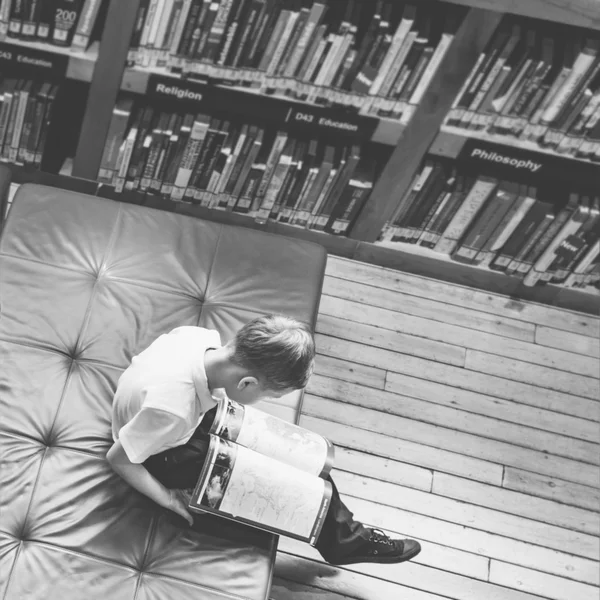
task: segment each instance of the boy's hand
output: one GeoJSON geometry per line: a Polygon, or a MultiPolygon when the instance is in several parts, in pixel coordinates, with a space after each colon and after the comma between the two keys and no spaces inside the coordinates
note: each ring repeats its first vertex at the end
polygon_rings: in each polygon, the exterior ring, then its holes
{"type": "Polygon", "coordinates": [[[193,525],[193,517],[188,510],[188,507],[191,497],[187,491],[176,489],[169,489],[169,502],[167,508],[184,518],[190,526],[193,525]]]}

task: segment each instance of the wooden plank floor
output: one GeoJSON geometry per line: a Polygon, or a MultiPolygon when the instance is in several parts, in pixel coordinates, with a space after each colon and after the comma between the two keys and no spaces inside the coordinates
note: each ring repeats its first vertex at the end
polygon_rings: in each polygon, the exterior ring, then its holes
{"type": "Polygon", "coordinates": [[[600,319],[512,299],[330,256],[317,327],[318,363],[302,405],[299,423],[328,437],[336,446],[336,466],[333,475],[345,501],[357,518],[392,535],[419,539],[424,550],[414,561],[397,565],[357,565],[340,568],[327,565],[311,546],[281,537],[271,598],[275,600],[434,600],[438,599],[473,600],[599,600],[600,464],[600,319]]]}

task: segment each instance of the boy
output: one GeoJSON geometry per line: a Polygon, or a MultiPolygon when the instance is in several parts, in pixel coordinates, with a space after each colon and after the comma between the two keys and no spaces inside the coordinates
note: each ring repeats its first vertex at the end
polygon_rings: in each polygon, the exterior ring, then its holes
{"type": "MultiPolygon", "coordinates": [[[[239,330],[234,339],[222,346],[218,331],[190,326],[179,327],[161,336],[145,350],[134,358],[119,380],[114,400],[112,430],[115,443],[107,454],[107,459],[115,471],[132,486],[162,506],[171,510],[193,525],[195,517],[188,511],[189,489],[195,486],[208,448],[207,435],[219,397],[223,394],[242,404],[252,404],[260,400],[277,398],[306,386],[313,369],[315,352],[314,340],[309,327],[291,318],[279,315],[270,315],[254,319],[239,330]]],[[[379,530],[368,528],[353,519],[353,515],[342,502],[333,480],[329,477],[333,492],[330,506],[316,547],[327,562],[338,565],[366,562],[397,563],[409,560],[420,552],[420,545],[415,540],[393,540],[379,530]]]]}

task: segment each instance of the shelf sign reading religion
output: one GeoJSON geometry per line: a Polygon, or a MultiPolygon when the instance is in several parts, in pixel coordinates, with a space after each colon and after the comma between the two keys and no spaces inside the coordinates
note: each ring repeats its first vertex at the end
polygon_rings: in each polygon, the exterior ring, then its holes
{"type": "Polygon", "coordinates": [[[466,140],[460,152],[458,159],[461,163],[473,168],[478,172],[486,173],[492,176],[535,185],[541,182],[560,182],[580,184],[587,186],[597,186],[600,181],[600,165],[544,153],[532,151],[470,138],[466,140]]]}
{"type": "Polygon", "coordinates": [[[219,111],[227,114],[270,122],[275,126],[285,125],[305,130],[309,129],[317,133],[327,133],[348,136],[355,140],[370,141],[378,124],[378,119],[351,113],[335,108],[301,105],[282,99],[231,88],[212,85],[187,79],[178,79],[153,74],[148,78],[147,95],[158,100],[194,103],[197,108],[219,111]]]}
{"type": "Polygon", "coordinates": [[[69,57],[66,55],[51,53],[36,49],[23,47],[4,42],[0,42],[0,65],[5,68],[8,67],[16,70],[18,74],[29,68],[42,69],[46,72],[50,72],[54,75],[64,77],[67,71],[69,57]]]}

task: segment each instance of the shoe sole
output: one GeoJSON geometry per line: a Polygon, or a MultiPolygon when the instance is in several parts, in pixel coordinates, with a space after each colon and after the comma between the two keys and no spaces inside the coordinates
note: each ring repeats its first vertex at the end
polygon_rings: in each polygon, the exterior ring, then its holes
{"type": "Polygon", "coordinates": [[[396,557],[374,556],[346,562],[330,563],[336,566],[342,566],[350,564],[371,563],[392,564],[396,564],[408,561],[417,556],[421,551],[421,547],[418,547],[414,550],[406,554],[396,557]]]}

